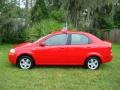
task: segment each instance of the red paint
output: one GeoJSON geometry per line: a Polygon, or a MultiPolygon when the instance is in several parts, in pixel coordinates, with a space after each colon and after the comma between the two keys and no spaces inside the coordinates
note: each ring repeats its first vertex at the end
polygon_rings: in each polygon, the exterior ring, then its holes
{"type": "Polygon", "coordinates": [[[9,56],[8,54],[9,60],[12,64],[16,64],[16,62],[19,56],[25,54],[31,56],[34,60],[36,65],[84,65],[86,59],[91,56],[96,56],[100,58],[101,59],[101,63],[105,63],[111,61],[112,59],[111,43],[110,42],[106,42],[99,39],[93,35],[85,32],[81,32],[73,31],[75,32],[69,31],[66,32],[68,33],[60,32],[56,32],[52,33],[33,43],[27,43],[21,44],[15,47],[15,53],[13,53],[9,52],[9,56]],[[63,33],[68,35],[71,34],[81,34],[87,36],[91,41],[91,43],[90,44],[80,45],[65,45],[49,46],[43,45],[45,44],[43,42],[47,39],[57,34],[63,34],[63,33]]]}

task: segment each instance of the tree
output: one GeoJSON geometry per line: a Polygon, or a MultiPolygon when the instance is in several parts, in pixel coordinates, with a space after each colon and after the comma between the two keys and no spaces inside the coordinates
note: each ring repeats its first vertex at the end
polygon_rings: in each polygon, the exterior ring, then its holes
{"type": "Polygon", "coordinates": [[[65,7],[66,7],[68,12],[68,16],[70,20],[73,24],[75,28],[79,28],[80,24],[80,22],[84,25],[82,26],[88,27],[89,30],[91,28],[92,29],[96,27],[95,21],[96,22],[98,23],[100,18],[101,19],[103,19],[98,17],[105,17],[103,18],[110,17],[112,18],[113,17],[114,9],[114,4],[117,3],[118,0],[66,0],[68,1],[63,1],[65,4],[66,2],[65,7]]]}
{"type": "Polygon", "coordinates": [[[31,15],[31,20],[34,22],[39,22],[41,19],[49,17],[48,16],[48,14],[46,6],[44,0],[37,0],[35,5],[32,10],[31,15]]]}
{"type": "Polygon", "coordinates": [[[119,1],[115,6],[115,12],[114,10],[115,13],[113,19],[114,17],[114,21],[115,27],[120,28],[120,0],[119,1]]]}
{"type": "Polygon", "coordinates": [[[22,22],[23,18],[21,17],[25,16],[20,12],[22,12],[24,11],[17,6],[16,5],[16,0],[8,1],[10,0],[2,0],[0,4],[0,37],[2,42],[16,42],[20,41],[18,42],[24,41],[23,39],[24,35],[22,35],[23,33],[23,27],[24,29],[23,20],[22,22]]]}

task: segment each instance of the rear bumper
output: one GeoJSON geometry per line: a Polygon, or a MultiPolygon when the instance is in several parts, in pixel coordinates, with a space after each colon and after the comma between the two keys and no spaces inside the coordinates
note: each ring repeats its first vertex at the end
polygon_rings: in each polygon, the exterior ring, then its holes
{"type": "Polygon", "coordinates": [[[16,57],[17,59],[16,54],[10,53],[9,53],[8,56],[9,62],[13,64],[16,64],[16,57]]]}
{"type": "Polygon", "coordinates": [[[106,63],[112,61],[113,56],[111,55],[113,54],[109,55],[104,56],[104,57],[102,61],[102,63],[106,63]]]}

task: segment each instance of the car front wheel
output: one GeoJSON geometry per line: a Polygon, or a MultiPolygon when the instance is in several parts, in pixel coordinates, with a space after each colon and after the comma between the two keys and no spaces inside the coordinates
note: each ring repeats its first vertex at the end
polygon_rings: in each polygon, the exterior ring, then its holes
{"type": "Polygon", "coordinates": [[[89,57],[86,62],[86,67],[89,69],[95,70],[99,68],[100,64],[100,59],[96,57],[89,57]]]}
{"type": "Polygon", "coordinates": [[[17,64],[19,68],[24,69],[29,69],[33,67],[34,63],[31,57],[27,56],[21,56],[18,60],[17,64]]]}

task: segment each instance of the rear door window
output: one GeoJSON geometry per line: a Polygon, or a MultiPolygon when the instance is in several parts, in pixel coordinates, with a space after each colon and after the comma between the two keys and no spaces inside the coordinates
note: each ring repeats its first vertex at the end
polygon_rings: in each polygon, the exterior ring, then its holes
{"type": "Polygon", "coordinates": [[[89,44],[89,38],[86,36],[82,34],[71,34],[71,45],[75,45],[84,44],[89,44]]]}

